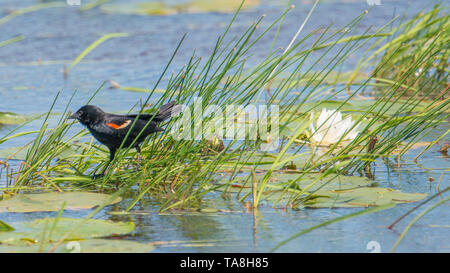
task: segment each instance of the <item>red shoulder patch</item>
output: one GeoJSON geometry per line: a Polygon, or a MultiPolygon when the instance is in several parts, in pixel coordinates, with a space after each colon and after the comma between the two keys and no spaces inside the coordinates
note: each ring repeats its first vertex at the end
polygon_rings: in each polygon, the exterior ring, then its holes
{"type": "Polygon", "coordinates": [[[117,130],[120,129],[127,127],[131,122],[131,120],[128,120],[123,123],[119,125],[114,123],[106,123],[106,125],[112,128],[117,130]]]}

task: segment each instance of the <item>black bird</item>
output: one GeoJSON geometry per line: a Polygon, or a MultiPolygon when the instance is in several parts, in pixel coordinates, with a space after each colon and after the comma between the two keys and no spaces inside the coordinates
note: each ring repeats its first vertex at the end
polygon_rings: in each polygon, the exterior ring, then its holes
{"type": "Polygon", "coordinates": [[[175,102],[170,102],[161,107],[156,114],[141,114],[136,122],[137,115],[119,115],[107,113],[102,110],[98,107],[91,105],[86,105],[82,107],[68,119],[75,119],[85,126],[98,141],[108,147],[110,152],[110,159],[101,174],[92,176],[96,178],[104,176],[106,169],[114,158],[116,152],[122,143],[131,128],[131,131],[122,147],[127,149],[134,142],[132,148],[136,149],[138,153],[138,159],[140,162],[140,143],[144,141],[147,136],[160,131],[165,131],[162,128],[158,127],[159,123],[169,118],[174,110],[175,102]],[[140,133],[142,134],[137,138],[140,133]]]}

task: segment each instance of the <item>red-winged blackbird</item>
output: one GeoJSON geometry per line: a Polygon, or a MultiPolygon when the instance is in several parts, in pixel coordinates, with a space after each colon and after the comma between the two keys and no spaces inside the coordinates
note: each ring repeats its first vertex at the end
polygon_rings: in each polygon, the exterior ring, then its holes
{"type": "Polygon", "coordinates": [[[165,130],[157,126],[159,123],[170,117],[175,106],[175,102],[170,102],[161,107],[156,114],[141,114],[136,122],[134,122],[138,115],[119,115],[107,113],[95,106],[90,105],[86,105],[82,107],[68,119],[75,119],[85,126],[98,141],[108,147],[110,152],[110,159],[101,174],[92,176],[96,178],[104,176],[106,169],[114,158],[116,152],[122,143],[131,128],[131,131],[122,147],[127,149],[134,142],[132,147],[136,149],[138,153],[138,158],[140,162],[140,143],[143,142],[148,135],[165,130]],[[140,134],[139,138],[136,137],[140,134]]]}

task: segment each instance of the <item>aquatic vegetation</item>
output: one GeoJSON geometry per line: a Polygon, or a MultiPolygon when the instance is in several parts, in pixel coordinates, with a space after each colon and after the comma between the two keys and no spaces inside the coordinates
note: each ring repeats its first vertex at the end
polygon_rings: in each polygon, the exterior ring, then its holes
{"type": "MultiPolygon", "coordinates": [[[[105,147],[96,144],[92,138],[86,139],[87,132],[83,130],[73,135],[68,133],[73,124],[67,122],[69,101],[56,126],[48,129],[48,119],[58,98],[43,119],[41,128],[32,142],[22,147],[22,151],[11,157],[18,149],[1,154],[6,167],[11,158],[21,159],[20,168],[6,175],[14,182],[1,189],[17,196],[0,202],[0,206],[28,196],[22,195],[22,191],[58,191],[80,189],[102,192],[115,192],[108,198],[129,197],[121,203],[126,207],[116,215],[132,214],[136,206],[147,200],[157,201],[160,211],[181,210],[207,212],[215,209],[202,206],[207,196],[219,192],[224,199],[231,197],[240,202],[251,202],[251,209],[256,211],[261,204],[292,209],[347,207],[364,209],[324,223],[301,232],[292,238],[319,227],[360,215],[390,208],[400,203],[422,200],[426,195],[419,193],[406,193],[374,185],[377,179],[369,175],[372,164],[394,157],[398,160],[433,130],[447,124],[449,113],[448,87],[437,84],[427,85],[427,96],[409,78],[424,63],[431,64],[436,61],[434,47],[426,47],[407,62],[396,62],[395,65],[406,66],[412,69],[391,71],[393,79],[379,79],[377,72],[390,67],[398,52],[382,45],[382,50],[372,58],[377,69],[371,73],[359,71],[365,66],[360,63],[346,86],[342,84],[347,76],[335,72],[357,49],[374,41],[379,45],[383,39],[395,37],[387,30],[390,23],[371,33],[351,35],[367,13],[362,14],[340,29],[334,30],[330,28],[305,34],[300,40],[294,39],[284,51],[272,50],[266,56],[250,65],[247,59],[253,55],[254,45],[264,42],[263,37],[281,23],[291,7],[263,30],[261,26],[262,17],[246,29],[239,38],[229,38],[227,34],[239,11],[235,13],[231,22],[217,39],[211,55],[206,58],[193,55],[186,64],[168,77],[167,73],[183,41],[183,37],[152,88],[113,87],[148,93],[148,97],[135,105],[131,111],[142,113],[152,112],[166,102],[174,100],[190,109],[198,102],[202,111],[213,104],[224,110],[229,105],[280,105],[279,118],[280,139],[259,136],[258,140],[248,139],[248,134],[256,132],[255,127],[268,125],[247,120],[240,122],[252,125],[242,139],[225,139],[221,136],[205,140],[196,139],[198,132],[189,132],[193,138],[182,139],[176,138],[176,118],[165,124],[165,132],[145,141],[142,153],[144,159],[139,167],[134,160],[136,153],[127,149],[120,150],[103,179],[93,180],[84,174],[92,174],[101,169],[108,153],[105,147]],[[311,150],[310,143],[327,144],[327,151],[318,157],[311,150]],[[259,151],[261,146],[270,142],[279,144],[271,153],[259,151]],[[365,91],[379,87],[382,82],[383,92],[365,97],[365,91]],[[320,112],[317,123],[310,119],[312,112],[320,112]],[[157,99],[151,95],[163,89],[157,99]],[[164,89],[158,86],[166,79],[164,89]]],[[[47,238],[62,241],[76,238],[80,228],[92,222],[90,218],[111,202],[105,200],[83,221],[63,220],[72,226],[63,231],[71,235],[47,238]]],[[[0,241],[16,242],[28,236],[43,243],[42,237],[15,226],[18,232],[0,232],[0,241]]],[[[103,36],[85,49],[72,63],[69,70],[106,39],[126,36],[120,32],[103,36]]],[[[66,192],[50,210],[56,210],[65,200],[67,208],[92,207],[94,203],[80,205],[67,198],[66,192]]],[[[201,121],[192,120],[193,129],[200,124],[216,121],[217,117],[204,116],[201,121]]],[[[35,223],[41,232],[52,224],[46,221],[35,223]]],[[[21,135],[17,134],[0,138],[0,144],[21,135]]],[[[244,116],[241,110],[234,110],[232,119],[244,116]]],[[[446,41],[449,34],[439,32],[446,41]]],[[[203,11],[186,8],[186,12],[203,11]]],[[[19,210],[23,204],[13,206],[19,210]]],[[[39,249],[48,249],[43,244],[39,249]]]]}
{"type": "Polygon", "coordinates": [[[0,47],[8,45],[22,40],[26,38],[24,37],[26,36],[21,35],[17,36],[13,38],[9,39],[5,41],[0,42],[0,47]]]}
{"type": "Polygon", "coordinates": [[[233,13],[242,5],[242,9],[250,8],[259,5],[259,0],[245,0],[244,2],[241,0],[217,0],[213,1],[205,0],[192,0],[178,4],[169,4],[161,1],[157,1],[132,4],[109,4],[101,5],[101,11],[108,13],[118,13],[144,15],[169,15],[181,13],[207,13],[212,12],[233,13]]]}
{"type": "MultiPolygon", "coordinates": [[[[162,200],[161,210],[195,207],[205,194],[219,189],[211,186],[220,171],[227,169],[231,175],[228,184],[242,171],[252,181],[251,167],[266,170],[264,176],[256,181],[254,190],[256,207],[263,196],[272,190],[270,180],[275,173],[283,168],[297,169],[306,174],[317,172],[318,168],[326,174],[335,173],[351,175],[363,170],[374,157],[389,157],[403,143],[413,144],[420,134],[437,126],[445,120],[448,102],[437,103],[432,100],[402,100],[400,92],[395,92],[400,85],[393,83],[391,92],[374,100],[355,100],[359,90],[354,91],[345,101],[333,100],[335,95],[347,91],[343,88],[331,94],[325,92],[328,85],[323,81],[334,67],[347,58],[354,48],[366,43],[384,30],[382,29],[371,35],[349,37],[345,36],[363,18],[363,14],[346,27],[346,32],[337,31],[326,36],[326,32],[309,50],[301,47],[309,36],[295,43],[285,52],[274,52],[255,66],[245,68],[245,59],[253,47],[268,30],[253,38],[260,21],[250,26],[241,38],[226,44],[224,40],[228,27],[217,42],[216,49],[204,64],[200,62],[200,58],[193,56],[187,65],[172,75],[160,99],[152,105],[152,109],[144,109],[177,52],[182,41],[178,45],[171,59],[145,101],[140,104],[142,113],[153,111],[169,99],[192,106],[194,97],[201,97],[204,109],[209,104],[216,104],[222,107],[232,104],[246,105],[259,100],[274,78],[289,72],[290,76],[281,80],[270,88],[272,95],[266,101],[270,104],[277,100],[283,104],[280,114],[280,132],[290,131],[289,135],[285,134],[287,142],[281,143],[279,151],[270,158],[265,155],[243,156],[266,140],[233,140],[224,142],[224,148],[212,153],[203,153],[209,144],[205,141],[173,139],[170,133],[176,119],[167,124],[166,133],[146,141],[142,151],[145,162],[139,172],[134,172],[133,161],[125,160],[125,156],[136,156],[126,148],[117,155],[103,180],[93,181],[81,174],[88,172],[94,173],[107,155],[105,149],[90,142],[73,143],[86,135],[86,130],[70,137],[64,137],[71,125],[65,122],[66,112],[62,114],[58,127],[47,131],[45,119],[42,129],[26,153],[24,166],[30,166],[18,172],[15,193],[22,186],[44,185],[53,190],[63,186],[103,189],[113,189],[110,180],[116,181],[124,190],[135,184],[139,189],[125,211],[130,211],[143,197],[149,195],[162,200]],[[325,110],[314,127],[316,135],[323,134],[318,142],[328,136],[321,127],[338,124],[338,129],[329,143],[329,152],[313,160],[305,151],[308,140],[314,142],[314,134],[308,137],[304,134],[310,126],[309,113],[325,107],[336,109],[336,115],[325,110]],[[302,78],[302,70],[310,71],[316,67],[315,63],[305,68],[305,60],[313,50],[321,52],[326,57],[334,47],[342,49],[330,65],[318,71],[299,89],[295,83],[302,78]],[[373,136],[383,137],[370,152],[366,151],[368,143],[373,136]],[[63,154],[66,145],[80,147],[76,153],[63,154]],[[298,143],[300,136],[306,137],[306,142],[298,143]],[[324,93],[321,99],[314,98],[320,92],[324,93]],[[341,115],[344,110],[348,116],[344,120],[341,115]],[[264,158],[268,164],[258,164],[264,158]],[[348,142],[337,150],[343,141],[348,142]],[[327,124],[326,117],[333,118],[327,124]],[[356,124],[359,132],[367,132],[356,134],[356,124]],[[345,132],[351,137],[342,137],[345,132]]],[[[285,205],[300,205],[310,200],[314,193],[305,191],[289,197],[285,205]]],[[[304,176],[298,173],[297,178],[279,187],[283,195],[287,192],[304,176]]],[[[412,145],[405,145],[400,154],[406,152],[412,145]]],[[[284,15],[268,27],[275,26],[284,15]]],[[[364,89],[366,80],[358,89],[364,89]]],[[[202,122],[210,121],[211,117],[202,122]]]]}
{"type": "MultiPolygon", "coordinates": [[[[120,89],[126,91],[134,92],[149,93],[153,91],[151,90],[146,88],[138,87],[127,86],[123,86],[118,83],[114,81],[110,80],[109,82],[110,84],[110,88],[113,89],[120,89]]],[[[157,93],[163,93],[167,91],[163,89],[162,89],[156,89],[152,92],[157,93]]]]}
{"type": "Polygon", "coordinates": [[[54,1],[56,2],[43,3],[23,8],[19,9],[16,10],[5,16],[1,18],[0,19],[0,25],[5,23],[16,17],[30,12],[34,12],[40,10],[48,8],[51,8],[66,7],[66,3],[59,1],[54,1]]]}
{"type": "Polygon", "coordinates": [[[94,219],[84,220],[86,219],[64,218],[43,218],[25,222],[13,223],[14,231],[10,231],[0,232],[0,244],[13,245],[24,245],[43,244],[63,240],[68,241],[84,239],[123,235],[133,232],[135,225],[131,222],[115,222],[107,220],[94,219]],[[72,228],[78,225],[79,227],[75,230],[72,228]],[[82,226],[79,224],[83,221],[85,221],[82,226]],[[71,232],[69,236],[66,235],[71,232]]]}
{"type": "Polygon", "coordinates": [[[30,119],[25,116],[9,112],[0,112],[0,126],[5,125],[9,125],[20,124],[25,122],[30,119]]]}
{"type": "Polygon", "coordinates": [[[110,195],[106,194],[89,192],[70,192],[60,193],[50,192],[48,193],[18,194],[8,199],[0,201],[0,212],[26,212],[49,211],[59,211],[62,205],[65,203],[65,209],[68,210],[90,209],[97,206],[107,204],[111,205],[120,202],[122,198],[118,197],[111,199],[110,195]]]}
{"type": "MultiPolygon", "coordinates": [[[[412,202],[418,201],[426,197],[426,194],[414,193],[405,193],[388,188],[376,187],[373,181],[365,177],[345,176],[333,174],[327,175],[310,173],[306,174],[289,170],[285,172],[274,172],[271,176],[262,200],[271,204],[275,204],[279,206],[284,206],[287,204],[294,208],[304,207],[309,208],[365,207],[380,206],[388,204],[392,204],[412,202]],[[289,202],[292,200],[298,200],[301,202],[289,202]]],[[[252,190],[251,183],[254,182],[259,183],[264,177],[264,173],[249,178],[245,177],[232,178],[231,183],[227,183],[229,179],[223,178],[211,186],[226,193],[232,192],[237,194],[240,201],[246,201],[246,198],[250,196],[252,190]]]]}
{"type": "Polygon", "coordinates": [[[13,228],[7,224],[2,221],[0,221],[0,232],[12,231],[15,229],[13,228]]]}
{"type": "Polygon", "coordinates": [[[367,52],[358,65],[348,83],[349,84],[353,81],[353,77],[362,70],[372,70],[374,80],[379,92],[385,92],[385,86],[395,83],[402,82],[401,90],[406,90],[405,95],[412,96],[415,92],[411,92],[414,90],[420,90],[419,94],[423,96],[435,98],[440,96],[443,93],[448,93],[449,57],[450,49],[448,48],[449,40],[448,30],[450,26],[449,16],[440,5],[436,5],[433,9],[428,12],[422,12],[418,14],[412,19],[401,23],[391,31],[394,35],[386,41],[388,37],[381,37],[371,47],[371,49],[378,45],[383,44],[371,53],[367,52]]]}
{"type": "Polygon", "coordinates": [[[111,1],[112,0],[96,0],[89,3],[84,3],[80,6],[79,10],[83,12],[97,7],[101,5],[111,1]]]}
{"type": "Polygon", "coordinates": [[[194,0],[177,6],[178,10],[182,12],[198,13],[205,12],[218,12],[231,13],[235,11],[242,3],[242,9],[247,9],[259,5],[260,0],[247,0],[243,1],[239,0],[220,0],[212,2],[207,0],[194,0]]]}
{"type": "MultiPolygon", "coordinates": [[[[310,139],[312,140],[314,144],[323,145],[328,145],[335,144],[340,142],[351,141],[356,138],[356,137],[359,132],[357,131],[358,125],[353,122],[351,116],[349,116],[343,120],[341,112],[334,110],[328,110],[325,108],[323,108],[317,120],[316,125],[316,129],[312,123],[310,124],[311,134],[312,135],[310,139]]],[[[313,119],[313,114],[311,114],[311,119],[313,119]]]]}

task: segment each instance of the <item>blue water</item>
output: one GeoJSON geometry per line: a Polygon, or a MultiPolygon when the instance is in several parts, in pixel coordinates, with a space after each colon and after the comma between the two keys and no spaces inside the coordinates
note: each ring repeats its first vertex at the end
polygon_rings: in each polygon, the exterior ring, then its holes
{"type": "MultiPolygon", "coordinates": [[[[81,14],[73,6],[40,10],[17,17],[0,26],[0,42],[24,34],[25,40],[0,48],[0,110],[26,114],[41,114],[49,109],[58,91],[62,93],[55,107],[55,112],[62,112],[73,91],[78,90],[70,109],[75,110],[86,102],[104,80],[113,80],[124,86],[152,88],[184,33],[188,34],[169,71],[178,71],[188,60],[195,49],[197,55],[206,57],[212,52],[216,39],[231,19],[231,14],[210,13],[200,14],[180,14],[168,16],[144,16],[117,14],[104,14],[97,8],[81,14]],[[68,66],[84,48],[104,34],[123,31],[130,36],[109,40],[90,53],[69,74],[66,80],[63,76],[64,65],[68,66]]],[[[151,200],[134,207],[149,214],[138,216],[111,216],[106,212],[126,207],[126,200],[119,205],[106,208],[94,218],[135,221],[137,228],[129,239],[143,242],[166,241],[183,241],[156,248],[155,252],[206,252],[267,252],[278,243],[293,234],[318,223],[353,212],[358,209],[326,209],[284,210],[262,207],[255,216],[235,201],[226,201],[213,194],[207,197],[207,201],[228,212],[157,214],[158,204],[151,200]]],[[[278,250],[284,252],[370,252],[366,248],[368,241],[380,242],[382,252],[389,251],[412,216],[400,222],[393,231],[385,227],[416,204],[402,204],[388,210],[355,218],[318,229],[294,240],[278,250]]],[[[449,169],[449,158],[437,152],[437,145],[422,156],[418,165],[411,160],[422,149],[414,150],[405,157],[400,172],[379,162],[376,167],[375,177],[380,186],[389,187],[408,192],[436,193],[436,186],[444,169],[449,169]],[[434,182],[428,182],[429,177],[434,177],[434,182]]],[[[397,249],[402,252],[450,252],[450,212],[448,203],[430,212],[411,229],[397,249]]],[[[324,1],[317,8],[303,33],[307,33],[319,27],[324,28],[332,24],[331,30],[337,30],[369,7],[364,0],[324,1]]],[[[418,11],[429,8],[440,1],[382,1],[382,5],[373,7],[354,32],[361,33],[371,26],[375,29],[382,26],[396,15],[405,14],[408,19],[418,11]]],[[[264,1],[256,8],[242,12],[230,31],[231,37],[241,34],[250,24],[266,13],[261,30],[281,14],[287,2],[281,1],[264,1]]],[[[146,100],[146,94],[109,89],[107,84],[91,102],[107,111],[116,112],[127,110],[141,99],[146,100]]],[[[311,7],[313,1],[291,1],[297,6],[286,18],[275,47],[287,45],[311,7]]],[[[0,213],[0,220],[10,223],[55,215],[51,213],[0,213]]],[[[28,0],[0,0],[0,17],[7,15],[11,10],[36,4],[41,2],[28,0]]],[[[254,50],[254,56],[250,63],[265,57],[272,42],[273,31],[254,50]]],[[[26,136],[0,144],[1,148],[20,146],[32,140],[32,136],[26,136]]],[[[65,217],[84,217],[91,211],[65,211],[65,217]]],[[[41,122],[36,120],[19,131],[40,129],[41,122]]],[[[345,65],[350,68],[358,61],[361,55],[354,53],[345,65]]],[[[449,185],[449,175],[445,173],[440,186],[441,190],[449,185]]],[[[15,127],[0,127],[0,136],[15,127]]],[[[448,130],[442,127],[442,132],[435,132],[428,140],[448,130]]],[[[56,123],[58,117],[52,117],[50,127],[56,123]]],[[[150,101],[158,99],[156,94],[150,101]]],[[[160,87],[164,88],[165,79],[160,87]]]]}

